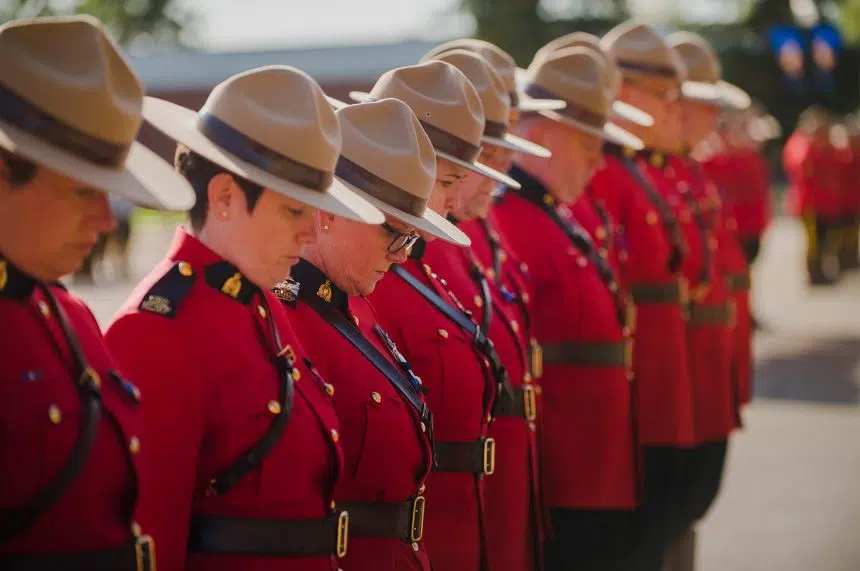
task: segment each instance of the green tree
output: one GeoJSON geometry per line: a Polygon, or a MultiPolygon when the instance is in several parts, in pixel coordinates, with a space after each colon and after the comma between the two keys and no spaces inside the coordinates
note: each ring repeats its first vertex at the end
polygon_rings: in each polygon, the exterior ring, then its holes
{"type": "Polygon", "coordinates": [[[127,47],[147,43],[151,44],[174,45],[181,43],[180,34],[192,18],[192,14],[178,10],[174,0],[0,0],[0,22],[25,17],[82,13],[90,14],[102,20],[120,45],[127,47]]]}

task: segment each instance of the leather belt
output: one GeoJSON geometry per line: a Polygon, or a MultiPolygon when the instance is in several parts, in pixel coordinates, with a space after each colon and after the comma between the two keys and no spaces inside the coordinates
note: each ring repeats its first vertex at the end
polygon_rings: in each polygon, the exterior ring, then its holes
{"type": "Polygon", "coordinates": [[[14,555],[0,555],[0,569],[6,571],[155,571],[156,567],[154,542],[150,536],[141,536],[131,545],[123,548],[69,552],[14,555]]]}
{"type": "Polygon", "coordinates": [[[495,440],[491,438],[482,438],[473,442],[435,442],[435,451],[436,463],[433,470],[439,472],[450,472],[482,474],[489,475],[494,473],[495,467],[495,440]]]}
{"type": "Polygon", "coordinates": [[[725,281],[729,289],[734,292],[738,292],[749,291],[751,287],[751,276],[747,273],[742,273],[738,274],[725,274],[725,281]]]}
{"type": "Polygon", "coordinates": [[[550,364],[560,364],[584,366],[598,366],[611,367],[632,366],[632,343],[626,340],[617,342],[579,342],[569,341],[543,346],[544,362],[550,364]]]}
{"type": "Polygon", "coordinates": [[[356,537],[385,538],[396,538],[410,542],[417,542],[423,537],[425,498],[419,495],[409,502],[372,502],[350,501],[338,502],[338,509],[346,510],[350,514],[351,536],[356,537]]]}
{"type": "Polygon", "coordinates": [[[735,304],[730,300],[729,302],[718,304],[702,304],[694,303],[690,305],[690,316],[689,321],[690,325],[697,327],[706,326],[724,326],[733,327],[735,322],[735,304]]]}
{"type": "Polygon", "coordinates": [[[673,282],[663,283],[640,283],[631,285],[631,292],[634,302],[639,305],[650,304],[680,304],[687,303],[689,295],[686,287],[681,282],[677,280],[673,282]]]}
{"type": "Polygon", "coordinates": [[[537,416],[536,395],[536,389],[532,386],[527,384],[520,387],[513,388],[512,392],[502,391],[499,395],[495,407],[495,415],[501,417],[513,417],[524,418],[529,421],[535,420],[537,416]]]}
{"type": "Polygon", "coordinates": [[[262,519],[238,517],[208,516],[193,516],[189,536],[189,551],[195,553],[289,557],[335,555],[340,558],[346,555],[349,529],[349,517],[346,511],[341,511],[324,518],[304,519],[262,519]]]}

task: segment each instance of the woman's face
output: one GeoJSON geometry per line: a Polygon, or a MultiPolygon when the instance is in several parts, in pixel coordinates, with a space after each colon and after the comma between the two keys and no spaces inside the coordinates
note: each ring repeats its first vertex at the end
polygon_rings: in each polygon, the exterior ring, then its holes
{"type": "MultiPolygon", "coordinates": [[[[476,173],[471,173],[464,182],[461,188],[461,202],[460,207],[456,214],[459,219],[466,221],[486,218],[492,203],[493,191],[498,183],[486,177],[476,173]]],[[[513,152],[501,147],[490,145],[484,145],[479,158],[480,162],[500,172],[506,173],[512,164],[513,152]]]]}

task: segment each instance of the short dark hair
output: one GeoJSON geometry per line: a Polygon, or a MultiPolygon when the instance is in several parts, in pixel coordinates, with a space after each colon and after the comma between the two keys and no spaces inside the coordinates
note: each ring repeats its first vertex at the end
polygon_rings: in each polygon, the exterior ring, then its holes
{"type": "Polygon", "coordinates": [[[34,179],[39,168],[39,165],[27,159],[14,154],[4,148],[0,148],[0,158],[6,166],[2,175],[6,183],[15,188],[22,187],[29,183],[34,179]]]}
{"type": "Polygon", "coordinates": [[[208,186],[211,179],[219,174],[224,173],[231,175],[244,194],[247,209],[249,213],[253,211],[263,191],[263,187],[235,174],[205,158],[182,144],[177,146],[174,161],[175,169],[189,182],[193,189],[196,197],[196,203],[188,212],[188,218],[192,229],[199,232],[204,226],[209,208],[208,191],[208,186]]]}

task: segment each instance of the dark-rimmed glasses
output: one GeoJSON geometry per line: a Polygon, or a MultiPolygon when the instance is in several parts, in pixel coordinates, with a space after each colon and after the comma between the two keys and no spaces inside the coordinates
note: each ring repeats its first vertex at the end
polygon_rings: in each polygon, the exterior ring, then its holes
{"type": "Polygon", "coordinates": [[[420,237],[416,232],[407,232],[405,233],[386,222],[381,224],[381,226],[392,238],[392,239],[387,248],[388,253],[394,254],[399,252],[405,248],[411,248],[420,237]]]}

